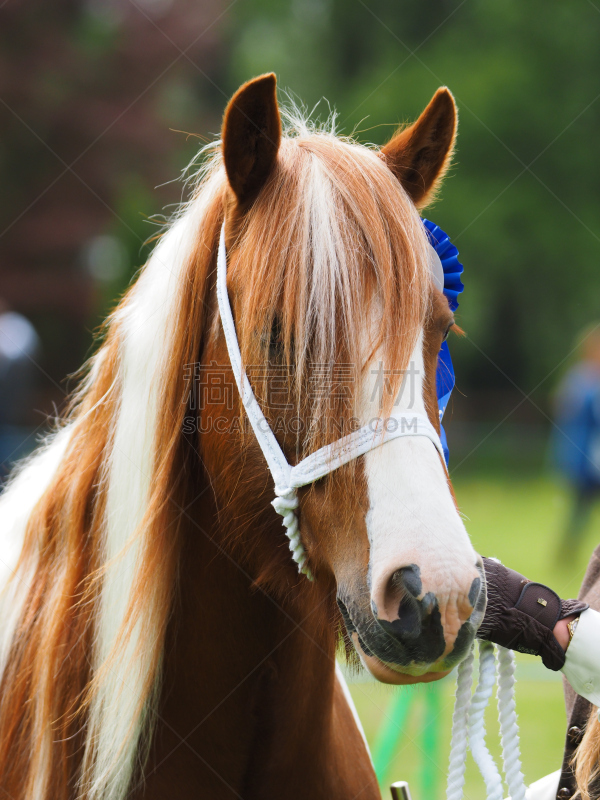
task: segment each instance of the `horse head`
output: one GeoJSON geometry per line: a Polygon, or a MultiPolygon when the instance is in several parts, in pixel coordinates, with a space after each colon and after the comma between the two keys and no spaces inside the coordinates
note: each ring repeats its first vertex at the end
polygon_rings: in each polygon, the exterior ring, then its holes
{"type": "Polygon", "coordinates": [[[226,109],[221,140],[200,169],[194,196],[176,214],[140,274],[107,322],[105,336],[56,435],[22,466],[0,498],[0,712],[0,782],[8,795],[38,798],[164,796],[164,785],[215,798],[230,790],[252,797],[377,796],[369,758],[333,670],[337,628],[378,680],[406,683],[439,679],[467,653],[486,605],[482,569],[458,512],[441,450],[435,380],[439,350],[454,318],[434,276],[432,253],[418,209],[430,201],[449,163],[456,130],[455,101],[441,88],[416,123],[403,129],[380,151],[337,136],[333,125],[318,129],[290,111],[282,124],[273,75],[243,85],[226,109]],[[274,484],[273,453],[284,461],[285,474],[325,452],[324,468],[305,481],[274,484]],[[267,445],[249,424],[248,397],[237,390],[243,368],[261,423],[270,430],[267,445]],[[407,428],[372,447],[389,420],[407,428]],[[276,493],[285,514],[285,529],[272,503],[276,493]],[[229,341],[232,328],[238,350],[234,370],[229,341]],[[193,759],[178,746],[193,735],[193,759]],[[344,450],[356,436],[363,436],[362,449],[344,450]],[[223,294],[230,317],[224,328],[223,294]]]}
{"type": "MultiPolygon", "coordinates": [[[[230,101],[223,121],[222,152],[227,181],[223,197],[224,232],[228,257],[227,288],[244,367],[267,423],[292,466],[324,445],[333,445],[350,432],[394,415],[410,426],[411,415],[425,417],[439,433],[435,378],[438,352],[455,319],[431,274],[431,251],[419,212],[432,198],[450,162],[456,131],[456,108],[450,91],[440,88],[416,123],[401,130],[379,151],[297,123],[295,135],[283,133],[273,74],[246,83],[230,101]]],[[[486,606],[483,570],[460,517],[443,457],[426,437],[404,436],[373,449],[299,490],[296,514],[315,587],[296,575],[277,516],[268,504],[274,491],[261,449],[245,420],[238,394],[232,403],[207,399],[200,407],[199,449],[220,508],[232,531],[231,544],[256,583],[270,586],[278,593],[334,588],[346,635],[368,670],[381,681],[401,684],[439,679],[467,654],[486,606]]],[[[231,387],[234,383],[222,325],[216,312],[201,357],[205,368],[226,369],[231,387]]]]}

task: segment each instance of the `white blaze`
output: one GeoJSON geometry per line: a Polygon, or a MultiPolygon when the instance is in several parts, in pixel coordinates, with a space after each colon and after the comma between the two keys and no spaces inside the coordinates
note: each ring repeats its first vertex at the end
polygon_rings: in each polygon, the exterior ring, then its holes
{"type": "MultiPolygon", "coordinates": [[[[364,455],[370,505],[366,520],[370,546],[370,578],[372,597],[382,598],[383,589],[394,572],[404,566],[415,564],[420,568],[424,592],[434,591],[442,607],[468,593],[474,574],[476,555],[451,495],[446,470],[435,447],[427,438],[417,436],[396,439],[364,455]]],[[[410,364],[393,411],[410,416],[411,412],[425,415],[424,388],[423,332],[410,358],[410,364]]],[[[376,357],[369,371],[368,387],[362,401],[366,421],[380,414],[381,363],[376,357]]]]}

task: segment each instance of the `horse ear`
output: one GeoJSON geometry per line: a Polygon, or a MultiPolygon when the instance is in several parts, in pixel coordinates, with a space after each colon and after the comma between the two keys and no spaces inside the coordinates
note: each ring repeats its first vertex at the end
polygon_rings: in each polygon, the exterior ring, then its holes
{"type": "Polygon", "coordinates": [[[441,87],[437,91],[427,107],[415,123],[397,132],[381,151],[383,158],[401,183],[417,207],[422,208],[432,200],[450,164],[455,142],[457,123],[457,110],[453,96],[446,87],[441,87]]]}
{"type": "Polygon", "coordinates": [[[229,183],[240,205],[247,205],[254,200],[265,183],[275,165],[281,137],[281,124],[276,95],[276,76],[270,73],[251,80],[238,89],[226,108],[222,129],[222,144],[225,167],[229,183]]]}

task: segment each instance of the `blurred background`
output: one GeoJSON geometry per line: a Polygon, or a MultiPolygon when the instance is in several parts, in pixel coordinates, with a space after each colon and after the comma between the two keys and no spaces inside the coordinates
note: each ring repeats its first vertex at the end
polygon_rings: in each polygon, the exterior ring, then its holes
{"type": "MultiPolygon", "coordinates": [[[[450,233],[465,266],[465,292],[456,318],[468,335],[451,343],[458,383],[445,419],[456,493],[476,547],[569,596],[576,595],[590,552],[600,540],[595,439],[600,358],[593,346],[600,313],[600,155],[597,132],[600,127],[600,5],[507,0],[499,5],[475,0],[402,0],[52,0],[0,0],[0,458],[2,476],[16,458],[29,450],[64,404],[71,375],[91,351],[94,332],[145,260],[156,225],[182,198],[181,172],[201,145],[218,133],[225,102],[241,82],[263,71],[276,71],[280,86],[323,117],[335,106],[340,130],[365,142],[384,143],[399,122],[415,119],[439,85],[449,85],[461,111],[457,154],[439,202],[425,214],[450,233]]],[[[354,675],[352,689],[376,754],[381,780],[410,779],[415,800],[442,798],[453,690],[452,679],[427,687],[392,691],[354,675]]],[[[519,701],[526,778],[531,781],[559,767],[565,724],[560,680],[530,657],[519,660],[519,701]]],[[[466,792],[469,799],[485,796],[471,764],[466,792]]]]}

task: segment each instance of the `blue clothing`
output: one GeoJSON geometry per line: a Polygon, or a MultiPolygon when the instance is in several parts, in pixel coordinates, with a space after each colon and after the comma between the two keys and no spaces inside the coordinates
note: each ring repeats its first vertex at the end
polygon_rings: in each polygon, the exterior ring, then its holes
{"type": "Polygon", "coordinates": [[[553,454],[556,465],[566,478],[579,487],[592,489],[600,486],[600,367],[583,362],[568,372],[559,390],[556,406],[555,420],[557,428],[553,431],[553,454]]]}

